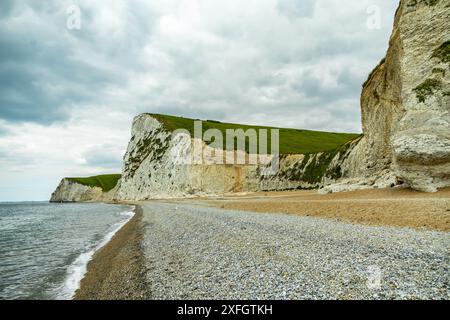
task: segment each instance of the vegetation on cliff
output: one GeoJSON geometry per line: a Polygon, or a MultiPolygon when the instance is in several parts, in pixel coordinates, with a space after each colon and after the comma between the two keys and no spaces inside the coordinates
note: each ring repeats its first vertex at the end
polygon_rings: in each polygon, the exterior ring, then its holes
{"type": "Polygon", "coordinates": [[[425,101],[427,97],[432,95],[435,91],[440,89],[441,87],[441,83],[439,80],[435,79],[426,79],[425,81],[415,88],[414,89],[415,92],[418,100],[420,101],[418,102],[425,102],[425,101]]]}
{"type": "Polygon", "coordinates": [[[340,166],[347,156],[352,147],[359,142],[359,138],[345,144],[333,150],[314,154],[306,154],[302,161],[296,163],[292,166],[280,172],[280,177],[292,181],[303,181],[311,185],[311,187],[319,187],[325,177],[336,180],[342,177],[342,172],[340,166]],[[337,162],[332,166],[333,159],[337,162]]]}
{"type": "Polygon", "coordinates": [[[434,50],[432,57],[438,58],[445,63],[450,63],[450,40],[445,42],[442,45],[434,50]]]}
{"type": "MultiPolygon", "coordinates": [[[[204,132],[209,129],[217,129],[221,131],[225,138],[227,129],[232,129],[234,130],[241,129],[245,131],[249,129],[254,129],[258,132],[259,129],[280,129],[280,154],[307,154],[331,151],[361,136],[360,134],[340,133],[324,132],[318,131],[271,127],[227,123],[210,120],[202,120],[202,131],[204,132]]],[[[156,114],[148,114],[163,124],[166,130],[172,132],[178,129],[186,129],[194,138],[194,119],[166,115],[156,114]]],[[[270,151],[271,138],[268,132],[268,139],[267,143],[270,151]]],[[[248,142],[245,149],[248,153],[248,142]]]]}
{"type": "Polygon", "coordinates": [[[107,192],[113,189],[117,184],[122,175],[119,174],[110,174],[106,175],[102,175],[89,177],[79,178],[67,178],[69,181],[83,185],[91,187],[97,187],[101,188],[104,192],[107,192]]]}

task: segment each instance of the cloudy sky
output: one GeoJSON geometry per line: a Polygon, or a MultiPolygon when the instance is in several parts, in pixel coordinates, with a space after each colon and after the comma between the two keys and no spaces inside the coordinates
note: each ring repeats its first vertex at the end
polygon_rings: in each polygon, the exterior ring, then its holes
{"type": "Polygon", "coordinates": [[[153,0],[53,0],[44,1],[0,0],[0,201],[46,200],[63,176],[81,176],[120,171],[122,157],[129,139],[132,117],[144,111],[234,122],[323,130],[353,132],[360,132],[359,96],[362,84],[367,75],[385,54],[398,1],[374,0],[153,0]],[[78,7],[81,20],[76,20],[78,7]]]}

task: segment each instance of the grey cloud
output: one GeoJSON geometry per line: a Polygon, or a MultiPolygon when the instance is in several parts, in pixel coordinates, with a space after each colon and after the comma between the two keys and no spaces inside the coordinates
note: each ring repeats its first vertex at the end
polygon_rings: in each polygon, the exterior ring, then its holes
{"type": "MultiPolygon", "coordinates": [[[[332,120],[339,125],[339,112],[331,106],[352,102],[358,125],[358,99],[365,72],[355,74],[341,68],[337,77],[337,87],[325,88],[310,70],[300,76],[277,77],[278,70],[311,69],[337,57],[347,61],[357,60],[366,66],[368,61],[377,61],[384,53],[383,45],[387,45],[388,34],[376,34],[361,28],[366,17],[358,11],[352,16],[328,21],[321,17],[324,13],[314,9],[318,1],[280,0],[269,17],[255,15],[248,21],[233,19],[233,24],[214,21],[203,26],[201,32],[217,38],[214,42],[205,41],[208,37],[196,38],[196,33],[172,36],[159,34],[158,23],[161,13],[140,1],[127,2],[120,15],[125,20],[124,29],[104,33],[97,23],[102,9],[101,5],[87,5],[81,1],[82,29],[71,32],[65,29],[64,10],[58,1],[21,4],[31,7],[39,18],[51,20],[49,26],[30,30],[19,28],[2,28],[0,32],[0,117],[9,121],[32,121],[46,124],[69,119],[74,111],[69,108],[91,108],[97,105],[108,105],[112,111],[125,111],[132,115],[138,112],[156,112],[220,120],[233,118],[236,113],[240,119],[252,118],[257,114],[268,114],[257,118],[263,123],[273,121],[273,113],[295,114],[313,107],[319,112],[325,110],[334,116],[332,120]],[[156,79],[152,85],[138,91],[130,84],[135,76],[148,76],[156,79]],[[168,59],[164,64],[153,56],[146,60],[145,47],[168,59]],[[266,90],[277,92],[280,96],[266,101],[258,95],[266,90]],[[85,48],[84,60],[76,59],[85,48]],[[126,91],[116,100],[115,92],[126,91]],[[315,19],[295,19],[309,16],[315,19]]],[[[13,9],[9,1],[9,12],[20,13],[20,7],[13,9]]]]}
{"type": "Polygon", "coordinates": [[[0,122],[0,137],[3,136],[7,135],[7,134],[11,133],[10,129],[5,126],[0,122]]]}
{"type": "Polygon", "coordinates": [[[315,0],[278,0],[277,9],[284,15],[290,18],[294,18],[311,17],[314,15],[315,0]]]}
{"type": "Polygon", "coordinates": [[[301,93],[310,99],[315,99],[320,102],[327,103],[343,99],[347,99],[353,97],[358,97],[361,91],[361,85],[363,81],[362,77],[350,73],[349,70],[343,69],[337,76],[337,85],[332,87],[326,87],[322,86],[320,81],[311,71],[303,73],[301,80],[298,82],[293,84],[292,88],[301,93]]]}
{"type": "Polygon", "coordinates": [[[84,153],[83,156],[86,161],[86,166],[93,167],[97,167],[109,169],[115,169],[120,172],[123,161],[121,155],[117,147],[118,146],[105,144],[103,145],[99,145],[91,148],[84,153]]]}
{"type": "MultiPolygon", "coordinates": [[[[86,80],[88,74],[93,79],[97,80],[91,69],[78,64],[71,64],[68,58],[69,52],[61,44],[51,45],[26,36],[22,34],[7,34],[3,29],[0,33],[0,47],[5,48],[1,54],[0,75],[0,117],[10,121],[31,121],[45,123],[49,123],[55,120],[67,119],[68,115],[61,107],[69,101],[80,101],[85,93],[78,91],[72,92],[70,83],[73,82],[74,87],[86,80]]],[[[108,78],[104,78],[105,83],[108,78]]]]}
{"type": "Polygon", "coordinates": [[[0,19],[2,18],[10,15],[14,7],[14,0],[3,0],[1,1],[0,2],[0,19]]]}
{"type": "MultiPolygon", "coordinates": [[[[102,38],[96,35],[94,28],[90,25],[95,18],[93,13],[88,10],[83,11],[84,29],[71,32],[65,28],[65,22],[64,7],[58,6],[58,2],[35,2],[28,4],[45,23],[46,16],[55,17],[51,24],[55,31],[43,26],[41,30],[37,21],[33,25],[23,17],[23,24],[15,28],[8,28],[8,19],[3,19],[0,34],[0,118],[10,121],[28,121],[46,124],[69,119],[70,115],[68,108],[75,106],[79,109],[84,104],[91,105],[101,101],[100,92],[111,86],[123,87],[127,80],[119,68],[106,69],[101,66],[105,62],[118,66],[129,66],[129,69],[139,70],[139,66],[132,60],[134,48],[138,48],[143,44],[134,40],[139,39],[140,31],[149,31],[148,23],[140,21],[132,37],[124,39],[120,48],[106,36],[102,38]],[[89,62],[89,56],[84,62],[74,58],[76,53],[84,46],[95,52],[99,51],[104,54],[104,60],[97,65],[95,61],[89,62]],[[31,26],[38,28],[34,30],[27,29],[31,26]]],[[[133,12],[138,16],[144,13],[133,12]]],[[[24,6],[16,10],[25,10],[24,6]]],[[[8,8],[13,9],[11,3],[8,8]]]]}
{"type": "Polygon", "coordinates": [[[0,160],[1,160],[5,163],[12,164],[18,166],[27,166],[36,164],[37,162],[34,156],[31,154],[26,153],[24,150],[20,150],[20,145],[18,149],[15,148],[16,146],[10,146],[10,148],[4,149],[0,149],[0,160]]]}

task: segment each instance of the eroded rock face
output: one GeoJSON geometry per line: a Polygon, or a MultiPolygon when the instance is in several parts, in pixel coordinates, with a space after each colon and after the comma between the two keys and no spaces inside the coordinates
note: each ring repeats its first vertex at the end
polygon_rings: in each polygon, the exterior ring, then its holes
{"type": "MultiPolygon", "coordinates": [[[[356,185],[386,187],[401,183],[423,191],[435,191],[440,187],[450,186],[450,62],[449,58],[450,22],[450,2],[443,0],[402,0],[396,14],[394,27],[386,57],[373,72],[364,86],[361,97],[362,121],[364,136],[360,144],[356,146],[343,165],[343,169],[346,173],[348,189],[352,189],[356,185]]],[[[345,190],[345,183],[341,184],[334,191],[345,190]]],[[[328,190],[333,190],[334,186],[329,186],[328,190]]]]}
{"type": "Polygon", "coordinates": [[[402,101],[404,112],[391,139],[394,153],[394,169],[398,178],[404,181],[416,189],[424,191],[436,191],[438,187],[450,186],[450,59],[450,1],[408,1],[403,4],[403,12],[399,27],[403,49],[401,60],[402,88],[402,101]]]}
{"type": "Polygon", "coordinates": [[[69,180],[70,179],[63,179],[51,197],[50,202],[60,203],[61,202],[107,202],[112,200],[117,190],[116,188],[108,192],[103,192],[102,188],[95,187],[91,187],[79,184],[69,180]]]}
{"type": "Polygon", "coordinates": [[[136,200],[166,198],[172,198],[207,195],[214,195],[251,190],[256,190],[254,175],[256,167],[248,165],[247,166],[192,164],[183,164],[182,160],[192,156],[192,148],[196,142],[188,136],[182,134],[174,135],[165,129],[159,121],[147,114],[143,114],[135,118],[133,122],[132,135],[124,160],[123,176],[116,197],[120,200],[136,200]]]}
{"type": "Polygon", "coordinates": [[[133,119],[132,136],[124,160],[123,174],[116,197],[120,200],[139,200],[161,198],[187,197],[194,195],[221,194],[240,190],[247,181],[246,177],[250,174],[251,168],[247,166],[243,167],[184,164],[177,162],[179,158],[188,157],[191,153],[191,141],[190,137],[179,135],[172,136],[171,132],[167,131],[159,121],[147,114],[143,114],[133,119]]]}
{"type": "MultiPolygon", "coordinates": [[[[161,123],[149,114],[143,114],[136,117],[133,122],[132,135],[124,160],[124,165],[121,179],[116,196],[116,200],[141,200],[150,199],[221,195],[233,193],[275,190],[307,189],[320,187],[330,179],[341,178],[340,165],[356,142],[345,148],[340,152],[336,151],[309,155],[283,155],[280,160],[279,170],[273,175],[263,175],[268,165],[260,164],[213,164],[217,150],[207,145],[203,141],[192,138],[187,134],[180,133],[174,134],[166,130],[161,123]],[[183,159],[192,159],[194,145],[199,145],[204,151],[202,164],[184,164],[183,159]]],[[[225,158],[228,152],[220,150],[225,158]]],[[[249,157],[244,152],[243,157],[249,157]]],[[[233,156],[239,154],[238,150],[233,156]]]]}

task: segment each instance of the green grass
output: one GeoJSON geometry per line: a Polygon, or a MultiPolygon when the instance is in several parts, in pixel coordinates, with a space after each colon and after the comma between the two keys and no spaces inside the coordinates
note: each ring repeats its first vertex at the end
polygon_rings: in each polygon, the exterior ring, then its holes
{"type": "Polygon", "coordinates": [[[67,178],[69,181],[77,183],[83,185],[91,187],[99,187],[105,192],[107,192],[111,190],[117,185],[118,181],[121,177],[121,175],[119,174],[110,174],[106,175],[102,175],[90,177],[80,178],[67,178]]]}
{"type": "MultiPolygon", "coordinates": [[[[334,150],[348,142],[361,136],[361,134],[337,133],[316,131],[295,129],[281,128],[235,124],[209,120],[205,120],[202,124],[203,126],[203,132],[209,129],[217,129],[221,131],[225,141],[226,133],[226,129],[241,129],[245,131],[249,129],[254,129],[258,132],[259,129],[280,129],[280,154],[306,154],[322,152],[334,150]]],[[[184,129],[189,131],[192,137],[194,137],[194,119],[158,114],[148,114],[161,122],[168,131],[172,132],[177,129],[184,129]]],[[[270,153],[270,130],[268,133],[268,150],[270,153]]],[[[246,139],[246,150],[248,153],[248,139],[246,139]]],[[[224,140],[224,149],[226,149],[226,143],[224,140]]]]}

